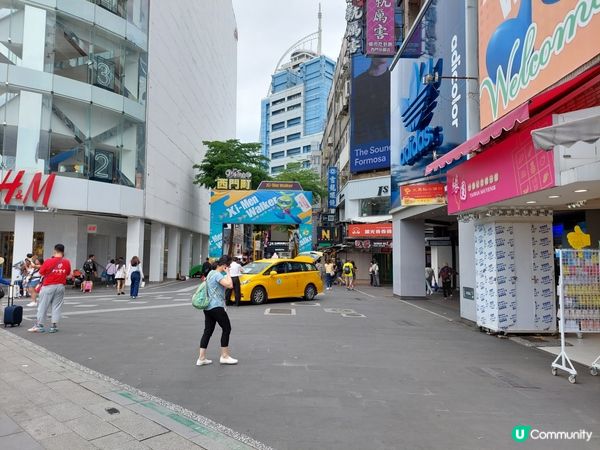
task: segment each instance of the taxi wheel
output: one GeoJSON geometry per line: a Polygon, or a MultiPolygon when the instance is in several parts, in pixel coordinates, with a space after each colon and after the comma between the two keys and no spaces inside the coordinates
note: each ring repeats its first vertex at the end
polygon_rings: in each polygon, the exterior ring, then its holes
{"type": "Polygon", "coordinates": [[[317,293],[316,287],[312,284],[310,284],[306,286],[304,293],[304,299],[307,301],[312,301],[315,297],[317,293]]]}
{"type": "Polygon", "coordinates": [[[267,294],[264,288],[260,286],[254,288],[251,294],[251,302],[252,304],[256,304],[258,305],[266,303],[267,299],[267,294]]]}

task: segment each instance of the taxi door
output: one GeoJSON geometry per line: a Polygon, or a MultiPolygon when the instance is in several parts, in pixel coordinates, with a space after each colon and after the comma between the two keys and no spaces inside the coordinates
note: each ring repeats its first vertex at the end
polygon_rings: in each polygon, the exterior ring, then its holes
{"type": "Polygon", "coordinates": [[[269,272],[278,272],[275,274],[269,275],[268,294],[268,298],[283,298],[293,296],[293,294],[296,290],[295,284],[296,284],[295,276],[291,272],[290,262],[281,262],[276,264],[269,269],[269,272]]]}

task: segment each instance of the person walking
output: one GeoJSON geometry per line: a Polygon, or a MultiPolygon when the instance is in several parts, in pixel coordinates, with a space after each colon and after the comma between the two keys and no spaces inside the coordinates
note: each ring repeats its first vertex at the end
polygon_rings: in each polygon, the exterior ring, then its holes
{"type": "Polygon", "coordinates": [[[347,260],[342,267],[342,272],[344,280],[347,290],[354,290],[354,273],[355,269],[354,265],[351,261],[347,260]]]}
{"type": "Polygon", "coordinates": [[[205,262],[202,265],[202,277],[205,278],[211,270],[212,268],[209,258],[206,258],[205,262]]]}
{"type": "Polygon", "coordinates": [[[39,290],[38,286],[41,281],[41,276],[39,270],[44,260],[32,255],[29,259],[28,268],[27,287],[29,294],[31,298],[31,302],[27,304],[27,307],[37,307],[38,305],[37,298],[39,290]]]}
{"type": "Polygon", "coordinates": [[[32,332],[36,332],[40,333],[45,332],[44,322],[47,314],[48,308],[52,308],[51,316],[52,324],[49,332],[54,333],[58,331],[58,324],[60,320],[64,298],[66,279],[71,275],[71,265],[69,260],[64,257],[65,248],[63,244],[55,244],[53,257],[45,261],[42,265],[39,270],[40,275],[43,276],[36,324],[27,331],[32,332]]]}
{"type": "Polygon", "coordinates": [[[114,286],[115,284],[115,279],[116,267],[115,260],[111,259],[107,264],[105,269],[107,278],[107,287],[110,286],[114,286]]]}
{"type": "Polygon", "coordinates": [[[242,267],[239,263],[237,258],[233,258],[229,268],[229,272],[232,282],[233,287],[226,290],[226,303],[229,304],[231,300],[231,295],[233,290],[235,298],[235,303],[236,307],[240,307],[241,295],[241,291],[240,276],[242,273],[242,267]]]}
{"type": "Polygon", "coordinates": [[[438,278],[442,283],[443,294],[445,299],[452,296],[452,281],[451,277],[455,272],[449,265],[447,261],[439,271],[438,278]]]}
{"type": "MultiPolygon", "coordinates": [[[[97,277],[97,265],[95,261],[95,254],[90,254],[88,258],[83,265],[83,270],[85,277],[85,281],[93,284],[94,279],[97,277]]],[[[82,292],[86,288],[82,282],[82,292]]]]}
{"type": "Polygon", "coordinates": [[[431,265],[427,265],[425,269],[426,292],[426,295],[432,295],[434,291],[433,287],[435,282],[435,274],[434,270],[429,266],[431,265]]]}
{"type": "Polygon", "coordinates": [[[373,287],[379,287],[380,285],[379,272],[379,267],[377,261],[373,259],[369,270],[372,278],[372,283],[373,287]]]}
{"type": "Polygon", "coordinates": [[[127,277],[127,269],[124,262],[124,259],[121,257],[117,259],[115,273],[115,279],[116,283],[117,295],[125,295],[124,288],[125,284],[125,280],[127,277]]]}
{"type": "Polygon", "coordinates": [[[140,286],[144,276],[143,274],[141,261],[138,256],[134,256],[130,261],[130,265],[127,271],[127,274],[130,281],[130,297],[135,300],[138,296],[140,286]]]}
{"type": "Polygon", "coordinates": [[[325,264],[324,268],[325,272],[326,280],[326,289],[328,290],[332,289],[334,278],[335,280],[335,265],[333,261],[332,260],[328,260],[325,264]]]}
{"type": "Polygon", "coordinates": [[[229,271],[229,267],[232,260],[228,255],[224,255],[216,262],[216,269],[211,271],[208,275],[206,280],[208,296],[210,301],[208,307],[204,310],[205,322],[205,328],[200,342],[199,357],[196,363],[197,366],[210,365],[213,361],[206,358],[206,350],[217,323],[218,323],[222,330],[221,341],[221,349],[220,364],[229,365],[237,364],[238,360],[232,358],[229,352],[229,341],[231,330],[231,324],[225,308],[225,289],[232,289],[233,285],[229,271]]]}

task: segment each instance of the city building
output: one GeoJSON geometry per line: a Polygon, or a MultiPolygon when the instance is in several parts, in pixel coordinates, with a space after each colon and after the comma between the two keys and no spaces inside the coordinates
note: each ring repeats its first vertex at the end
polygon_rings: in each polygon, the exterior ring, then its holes
{"type": "Polygon", "coordinates": [[[192,0],[169,2],[143,0],[85,1],[31,0],[0,2],[0,113],[2,117],[0,236],[5,276],[13,275],[12,264],[31,252],[49,258],[56,243],[63,243],[75,267],[80,267],[91,252],[103,266],[110,258],[140,256],[149,281],[174,278],[207,255],[209,227],[208,192],[192,184],[194,177],[193,164],[201,161],[203,154],[202,140],[234,138],[235,134],[237,29],[231,1],[200,4],[192,0]]]}
{"type": "Polygon", "coordinates": [[[269,167],[270,172],[273,176],[284,170],[291,163],[299,163],[305,168],[320,170],[320,146],[327,113],[327,97],[331,87],[335,63],[320,52],[321,28],[319,11],[319,31],[313,33],[297,42],[282,56],[272,77],[268,96],[261,101],[261,121],[260,138],[263,154],[270,160],[269,167]],[[309,49],[316,40],[318,42],[316,51],[309,49]],[[289,54],[289,61],[285,61],[289,54]]]}

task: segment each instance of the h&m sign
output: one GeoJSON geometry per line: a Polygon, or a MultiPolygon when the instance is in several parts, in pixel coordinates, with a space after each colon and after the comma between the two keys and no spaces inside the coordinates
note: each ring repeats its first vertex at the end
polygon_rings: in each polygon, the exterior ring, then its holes
{"type": "Polygon", "coordinates": [[[32,176],[23,170],[13,173],[13,170],[8,170],[4,175],[0,184],[0,200],[2,204],[16,206],[41,206],[48,207],[56,176],[56,174],[45,175],[41,172],[34,173],[32,176]]]}

